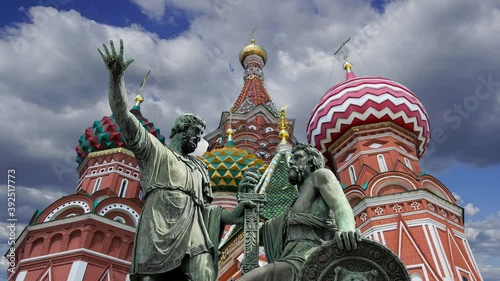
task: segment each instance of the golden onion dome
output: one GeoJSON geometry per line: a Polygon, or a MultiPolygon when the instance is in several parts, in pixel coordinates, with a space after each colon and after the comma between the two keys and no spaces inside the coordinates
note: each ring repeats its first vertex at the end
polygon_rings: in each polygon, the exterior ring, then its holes
{"type": "Polygon", "coordinates": [[[255,54],[256,55],[260,56],[263,60],[264,64],[266,63],[267,59],[267,54],[265,50],[260,46],[256,44],[254,39],[251,39],[251,43],[243,48],[240,53],[240,56],[239,56],[241,64],[243,65],[244,60],[247,56],[255,54]]]}

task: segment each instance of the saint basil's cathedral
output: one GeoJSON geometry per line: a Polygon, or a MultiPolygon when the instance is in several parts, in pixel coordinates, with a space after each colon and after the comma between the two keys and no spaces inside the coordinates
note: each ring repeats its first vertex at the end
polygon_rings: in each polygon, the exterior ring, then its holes
{"type": "MultiPolygon", "coordinates": [[[[328,90],[313,109],[307,125],[307,141],[323,153],[327,167],[335,172],[353,209],[356,225],[364,238],[375,240],[391,249],[404,263],[413,281],[430,280],[455,280],[460,281],[483,280],[476,264],[464,231],[464,212],[446,186],[433,176],[421,170],[419,160],[423,156],[430,137],[430,124],[428,114],[416,95],[403,85],[389,79],[375,76],[357,77],[350,62],[345,61],[346,79],[328,90]]],[[[15,273],[8,273],[8,281],[106,280],[111,281],[128,280],[136,226],[142,210],[144,195],[141,189],[141,174],[133,153],[127,150],[122,133],[113,116],[106,116],[86,128],[76,147],[79,179],[73,194],[60,198],[44,209],[36,212],[17,240],[15,273]]],[[[267,60],[267,52],[253,40],[240,51],[240,61],[244,70],[242,88],[231,109],[222,112],[218,128],[208,133],[205,138],[209,145],[207,151],[201,157],[208,167],[214,198],[213,204],[233,209],[237,204],[237,186],[247,168],[255,166],[263,175],[258,189],[266,193],[267,201],[259,210],[263,220],[271,219],[284,212],[297,197],[297,189],[287,181],[287,165],[293,146],[297,141],[294,135],[294,119],[287,118],[285,108],[277,109],[265,87],[263,69],[267,60]]],[[[219,281],[237,280],[242,274],[244,234],[241,226],[229,226],[224,229],[220,248],[219,281]]],[[[142,97],[137,95],[135,104],[130,111],[150,133],[165,144],[165,137],[141,112],[142,97]]],[[[262,250],[258,259],[261,266],[267,264],[262,250]]]]}

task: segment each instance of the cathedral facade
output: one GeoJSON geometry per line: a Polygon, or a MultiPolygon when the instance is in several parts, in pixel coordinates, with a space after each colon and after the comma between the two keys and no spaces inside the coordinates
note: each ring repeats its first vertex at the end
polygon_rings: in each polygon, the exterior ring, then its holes
{"type": "MultiPolygon", "coordinates": [[[[419,162],[424,153],[430,138],[430,121],[424,107],[416,95],[403,85],[382,77],[355,77],[351,63],[345,62],[346,79],[329,89],[320,100],[310,115],[307,130],[308,141],[324,154],[327,166],[335,172],[354,211],[356,225],[363,237],[384,244],[399,256],[408,269],[412,281],[431,280],[482,280],[464,231],[464,209],[459,206],[450,191],[436,178],[422,170],[419,162]]],[[[113,116],[106,116],[85,130],[76,149],[79,179],[75,188],[75,193],[61,198],[43,210],[37,211],[17,240],[15,274],[9,274],[8,280],[24,281],[39,280],[128,280],[135,232],[143,204],[143,193],[141,189],[141,174],[133,154],[127,149],[122,134],[113,116]]],[[[263,69],[268,59],[266,51],[253,40],[239,53],[243,71],[243,86],[232,107],[222,112],[218,127],[204,136],[208,143],[208,151],[201,156],[209,170],[214,197],[213,204],[233,209],[237,203],[237,187],[245,170],[250,167],[256,167],[265,177],[262,183],[268,198],[261,211],[264,220],[273,218],[286,210],[297,195],[297,190],[287,182],[286,171],[291,149],[297,140],[294,134],[294,120],[286,117],[284,108],[277,109],[265,87],[263,69]]],[[[224,230],[220,250],[219,280],[237,280],[241,275],[244,235],[240,226],[231,226],[224,230]]],[[[164,143],[165,139],[157,128],[142,115],[140,107],[143,98],[138,96],[131,111],[148,131],[164,143]]],[[[260,266],[267,264],[262,252],[259,257],[260,266]]]]}

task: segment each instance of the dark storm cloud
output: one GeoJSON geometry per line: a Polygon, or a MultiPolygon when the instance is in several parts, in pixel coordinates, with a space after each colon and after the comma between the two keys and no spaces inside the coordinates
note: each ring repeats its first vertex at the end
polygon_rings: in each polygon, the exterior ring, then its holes
{"type": "Polygon", "coordinates": [[[387,77],[406,85],[419,97],[429,113],[433,135],[425,161],[445,166],[453,160],[480,165],[488,165],[500,162],[497,148],[500,137],[496,132],[500,130],[498,88],[500,59],[490,55],[500,48],[500,43],[491,36],[500,21],[491,0],[478,5],[466,1],[424,2],[395,2],[386,6],[384,15],[376,12],[363,2],[353,2],[341,7],[320,2],[313,4],[288,3],[261,11],[258,5],[234,2],[230,12],[220,15],[206,7],[208,16],[194,17],[189,31],[171,40],[164,40],[136,25],[125,28],[114,28],[82,17],[75,11],[60,12],[52,8],[30,8],[32,23],[13,24],[3,30],[0,48],[5,57],[0,64],[0,86],[2,98],[2,117],[6,120],[0,128],[11,133],[1,135],[3,155],[8,156],[5,166],[33,167],[33,180],[48,184],[52,176],[50,165],[37,169],[41,163],[62,163],[69,167],[69,157],[84,129],[110,112],[106,102],[107,74],[96,48],[109,39],[125,38],[125,56],[137,58],[125,75],[131,104],[144,74],[152,68],[152,75],[146,85],[144,112],[167,136],[175,116],[183,112],[194,112],[204,117],[208,124],[207,131],[216,129],[221,112],[230,108],[241,89],[242,75],[237,52],[248,42],[249,26],[258,26],[257,40],[268,50],[268,62],[265,68],[266,86],[277,106],[289,105],[288,115],[296,120],[295,135],[304,142],[306,125],[311,111],[326,89],[343,79],[341,58],[335,58],[332,75],[333,50],[352,33],[351,60],[358,76],[375,75],[387,77]],[[228,63],[238,66],[233,73],[227,70],[228,63]]]}
{"type": "Polygon", "coordinates": [[[305,141],[306,124],[313,108],[328,88],[345,79],[341,57],[333,58],[333,53],[346,38],[352,37],[349,49],[350,59],[358,76],[372,75],[390,78],[410,88],[421,100],[430,116],[433,143],[424,159],[423,166],[430,170],[443,169],[455,161],[478,165],[491,165],[500,162],[498,149],[500,142],[499,58],[500,41],[494,35],[500,32],[499,6],[492,0],[481,1],[451,0],[393,1],[385,4],[383,13],[374,10],[367,1],[347,1],[335,4],[325,0],[312,2],[285,1],[264,7],[264,1],[210,1],[199,6],[199,1],[174,0],[170,1],[139,1],[140,9],[154,19],[160,19],[170,4],[191,14],[189,30],[175,38],[165,40],[135,24],[125,28],[112,27],[83,17],[76,11],[59,11],[52,8],[34,7],[29,10],[32,21],[5,27],[0,31],[0,118],[0,169],[18,168],[27,195],[23,203],[22,222],[26,223],[35,209],[42,208],[63,195],[73,192],[76,182],[75,147],[81,134],[96,120],[111,114],[107,100],[107,72],[96,49],[106,42],[123,38],[125,42],[125,56],[137,59],[126,72],[126,80],[130,106],[146,71],[153,70],[144,92],[143,114],[167,136],[176,116],[184,112],[194,112],[207,120],[207,133],[217,128],[221,112],[231,107],[241,89],[243,72],[238,57],[239,50],[248,43],[251,31],[256,27],[255,39],[268,51],[268,62],[264,69],[265,85],[278,108],[288,103],[288,117],[296,119],[295,134],[299,141],[305,141]],[[63,174],[54,171],[53,163],[60,168],[63,174]],[[462,107],[466,114],[460,112],[455,105],[462,107]],[[234,72],[228,69],[228,63],[234,67],[234,72]],[[44,194],[53,194],[40,200],[44,194]]]}

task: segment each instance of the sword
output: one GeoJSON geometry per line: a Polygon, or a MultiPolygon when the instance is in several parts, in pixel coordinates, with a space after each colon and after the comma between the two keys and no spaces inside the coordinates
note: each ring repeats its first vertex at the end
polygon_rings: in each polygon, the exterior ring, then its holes
{"type": "MultiPolygon", "coordinates": [[[[243,275],[254,269],[259,267],[259,228],[260,219],[259,212],[260,204],[266,202],[266,197],[264,193],[256,193],[253,188],[252,190],[247,190],[238,194],[238,201],[249,200],[256,203],[256,207],[245,209],[244,218],[244,259],[241,268],[243,275]]],[[[249,171],[259,172],[256,168],[250,166],[249,171]]],[[[258,183],[261,184],[262,180],[258,183]]]]}

